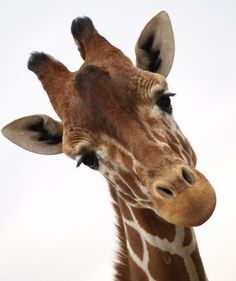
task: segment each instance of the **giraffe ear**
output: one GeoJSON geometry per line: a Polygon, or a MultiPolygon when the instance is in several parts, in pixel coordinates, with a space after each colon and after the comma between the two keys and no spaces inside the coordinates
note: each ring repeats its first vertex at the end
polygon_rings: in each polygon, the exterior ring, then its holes
{"type": "Polygon", "coordinates": [[[49,155],[58,154],[62,153],[62,142],[63,128],[62,123],[56,121],[48,116],[44,115],[33,115],[18,119],[5,126],[2,130],[3,135],[7,138],[12,142],[21,147],[27,150],[35,153],[49,155]]]}
{"type": "Polygon", "coordinates": [[[165,11],[162,11],[149,21],[142,31],[136,44],[135,50],[136,54],[136,64],[139,68],[160,74],[167,77],[170,70],[172,66],[174,57],[175,49],[174,36],[170,19],[168,15],[165,11]]]}

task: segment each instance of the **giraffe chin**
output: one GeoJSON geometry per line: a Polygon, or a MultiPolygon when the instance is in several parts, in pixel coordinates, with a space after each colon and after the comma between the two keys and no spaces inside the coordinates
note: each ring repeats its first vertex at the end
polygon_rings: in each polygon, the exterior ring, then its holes
{"type": "Polygon", "coordinates": [[[179,225],[187,227],[191,227],[198,226],[206,222],[211,216],[214,211],[216,204],[216,195],[214,190],[211,185],[208,181],[201,173],[197,171],[198,177],[193,187],[189,188],[183,192],[178,194],[172,198],[155,198],[154,208],[156,209],[160,217],[172,224],[179,225]]]}

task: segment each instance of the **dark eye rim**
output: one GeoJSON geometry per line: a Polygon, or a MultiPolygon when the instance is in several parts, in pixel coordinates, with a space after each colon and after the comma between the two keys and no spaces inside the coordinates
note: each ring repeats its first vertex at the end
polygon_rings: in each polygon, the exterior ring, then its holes
{"type": "Polygon", "coordinates": [[[92,169],[97,170],[99,166],[99,163],[98,158],[95,152],[93,151],[88,151],[76,157],[76,163],[77,161],[76,167],[78,168],[82,163],[92,169]]]}
{"type": "Polygon", "coordinates": [[[176,95],[177,94],[173,93],[167,92],[169,93],[164,93],[158,96],[156,103],[161,109],[169,114],[172,114],[173,109],[172,108],[171,101],[170,97],[172,97],[176,95]]]}

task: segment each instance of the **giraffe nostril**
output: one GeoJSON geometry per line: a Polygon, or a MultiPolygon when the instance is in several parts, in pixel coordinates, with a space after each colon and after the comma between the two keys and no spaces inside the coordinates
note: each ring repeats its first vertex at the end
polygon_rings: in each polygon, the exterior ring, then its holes
{"type": "Polygon", "coordinates": [[[156,189],[156,191],[162,195],[164,195],[166,197],[173,197],[174,195],[173,191],[169,188],[161,186],[157,186],[156,189]]]}
{"type": "Polygon", "coordinates": [[[188,184],[193,185],[194,182],[193,177],[190,173],[190,171],[189,173],[186,169],[182,168],[182,176],[183,178],[188,184]]]}

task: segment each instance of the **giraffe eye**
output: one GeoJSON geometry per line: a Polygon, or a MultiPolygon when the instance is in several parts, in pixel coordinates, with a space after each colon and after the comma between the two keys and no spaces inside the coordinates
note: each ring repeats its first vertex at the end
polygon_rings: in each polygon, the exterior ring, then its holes
{"type": "Polygon", "coordinates": [[[157,101],[157,105],[164,111],[170,114],[172,114],[172,108],[171,101],[170,97],[176,95],[172,93],[166,93],[168,94],[163,94],[158,97],[157,101]]]}
{"type": "Polygon", "coordinates": [[[92,169],[97,170],[99,165],[98,159],[95,152],[91,151],[86,153],[81,156],[77,157],[77,166],[75,167],[79,167],[81,163],[82,163],[92,169]]]}

